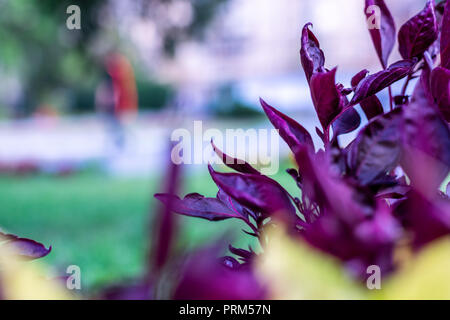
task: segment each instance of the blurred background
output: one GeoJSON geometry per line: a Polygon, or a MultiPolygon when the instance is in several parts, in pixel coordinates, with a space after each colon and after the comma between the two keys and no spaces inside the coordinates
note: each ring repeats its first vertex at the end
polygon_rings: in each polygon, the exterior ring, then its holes
{"type": "MultiPolygon", "coordinates": [[[[140,0],[132,1],[0,0],[0,228],[53,246],[53,252],[44,260],[56,270],[64,270],[70,264],[80,265],[82,272],[83,288],[89,290],[111,281],[133,276],[142,272],[148,243],[148,232],[156,206],[152,195],[160,190],[169,161],[168,150],[170,135],[175,128],[192,128],[193,120],[203,120],[206,128],[271,128],[258,105],[259,97],[296,119],[312,133],[318,124],[299,57],[301,27],[310,21],[325,53],[327,68],[339,66],[337,80],[348,87],[352,76],[366,67],[373,73],[380,69],[366,26],[362,0],[140,0]],[[81,29],[68,29],[66,21],[73,14],[66,11],[70,5],[79,5],[81,29]]],[[[209,223],[192,219],[180,218],[182,226],[178,247],[189,249],[214,236],[239,234],[242,225],[234,222],[209,223]]],[[[205,165],[184,165],[183,191],[214,195],[217,190],[209,177],[205,165]]],[[[424,6],[425,0],[386,0],[399,27],[424,6]]],[[[288,189],[296,188],[284,172],[289,160],[287,149],[281,148],[283,160],[277,177],[288,189]]],[[[395,48],[390,63],[401,59],[395,48]]],[[[241,236],[237,241],[245,245],[249,240],[241,236]]]]}

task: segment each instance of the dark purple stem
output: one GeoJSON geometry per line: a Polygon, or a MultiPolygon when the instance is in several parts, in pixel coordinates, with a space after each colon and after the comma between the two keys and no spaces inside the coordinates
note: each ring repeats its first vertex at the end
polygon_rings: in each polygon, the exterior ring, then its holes
{"type": "Polygon", "coordinates": [[[388,89],[389,95],[390,107],[390,111],[394,110],[393,109],[393,99],[391,86],[389,86],[388,89]]]}
{"type": "Polygon", "coordinates": [[[411,79],[411,74],[408,74],[407,78],[406,79],[402,88],[401,95],[401,96],[405,96],[408,85],[411,79]]]}

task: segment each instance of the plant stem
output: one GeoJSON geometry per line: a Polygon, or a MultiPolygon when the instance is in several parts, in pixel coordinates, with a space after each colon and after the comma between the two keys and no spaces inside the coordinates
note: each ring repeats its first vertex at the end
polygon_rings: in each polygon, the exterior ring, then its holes
{"type": "Polygon", "coordinates": [[[406,79],[404,84],[402,88],[401,95],[404,96],[405,96],[408,85],[411,79],[411,74],[408,74],[407,79],[406,79]]]}
{"type": "Polygon", "coordinates": [[[390,109],[391,112],[393,109],[393,103],[392,90],[390,85],[388,88],[389,95],[390,109]]]}
{"type": "Polygon", "coordinates": [[[250,227],[253,232],[259,236],[259,232],[258,228],[254,226],[251,222],[244,218],[241,218],[241,220],[242,220],[250,227]]]}
{"type": "Polygon", "coordinates": [[[334,120],[338,118],[336,117],[330,124],[325,130],[324,133],[324,146],[325,150],[327,150],[329,146],[330,142],[330,133],[331,123],[333,123],[334,120]]]}

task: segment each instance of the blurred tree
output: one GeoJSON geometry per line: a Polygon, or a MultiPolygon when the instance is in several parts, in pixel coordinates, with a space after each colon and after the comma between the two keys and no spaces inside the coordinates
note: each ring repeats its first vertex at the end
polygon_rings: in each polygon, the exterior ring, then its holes
{"type": "Polygon", "coordinates": [[[173,56],[176,51],[177,45],[184,40],[191,38],[201,40],[206,27],[212,20],[221,6],[230,0],[161,0],[153,1],[141,0],[144,4],[143,12],[147,17],[156,22],[159,32],[163,38],[163,47],[166,54],[173,56]]]}
{"type": "Polygon", "coordinates": [[[253,105],[249,104],[242,100],[232,83],[225,83],[218,88],[218,89],[208,108],[213,115],[224,118],[228,117],[231,118],[253,118],[263,116],[263,114],[260,110],[258,106],[253,105]]]}
{"type": "Polygon", "coordinates": [[[17,71],[22,86],[23,94],[12,112],[16,116],[22,116],[31,113],[41,101],[49,100],[51,95],[61,89],[71,87],[79,83],[93,83],[95,72],[94,63],[86,45],[99,28],[93,14],[83,14],[83,12],[94,13],[103,2],[98,0],[85,1],[82,6],[83,26],[82,30],[69,31],[66,27],[66,7],[77,2],[72,0],[54,1],[50,0],[30,1],[18,0],[16,1],[0,1],[0,38],[2,44],[0,48],[0,63],[7,72],[17,71]]]}
{"type": "MultiPolygon", "coordinates": [[[[117,49],[124,46],[128,49],[130,44],[127,38],[119,35],[117,28],[113,29],[106,27],[105,18],[114,6],[123,5],[122,0],[92,0],[88,1],[72,0],[42,0],[38,1],[18,0],[12,1],[0,0],[0,74],[14,74],[21,84],[21,96],[12,107],[13,116],[25,116],[35,111],[40,104],[55,101],[72,109],[71,104],[62,102],[67,101],[88,103],[89,99],[93,103],[92,97],[103,67],[103,55],[107,53],[96,50],[96,46],[103,41],[109,42],[109,49],[117,49]],[[81,10],[81,30],[69,30],[66,26],[66,19],[70,16],[66,12],[68,5],[78,5],[81,10]],[[77,94],[81,92],[83,96],[79,100],[77,94]]],[[[218,11],[219,6],[229,0],[139,0],[126,3],[137,18],[150,20],[155,25],[162,40],[161,55],[174,56],[178,43],[191,39],[200,40],[206,27],[218,11]]],[[[78,107],[77,110],[88,110],[86,106],[78,107]]]]}

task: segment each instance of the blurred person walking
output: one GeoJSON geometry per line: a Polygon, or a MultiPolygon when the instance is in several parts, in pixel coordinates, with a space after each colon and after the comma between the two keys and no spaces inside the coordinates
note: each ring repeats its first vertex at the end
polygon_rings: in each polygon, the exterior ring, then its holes
{"type": "Polygon", "coordinates": [[[96,91],[96,106],[100,113],[104,115],[109,134],[112,138],[113,144],[118,152],[124,149],[126,142],[126,136],[124,124],[125,120],[136,116],[138,109],[138,102],[136,84],[133,69],[128,59],[123,55],[119,53],[113,53],[108,56],[105,61],[105,72],[103,78],[96,91]]]}

